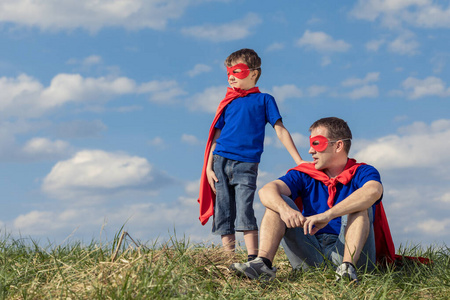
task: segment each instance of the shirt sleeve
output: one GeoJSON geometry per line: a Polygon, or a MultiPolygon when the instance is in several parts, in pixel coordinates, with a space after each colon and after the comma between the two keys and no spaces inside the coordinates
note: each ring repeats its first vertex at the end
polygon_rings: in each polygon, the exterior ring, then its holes
{"type": "Polygon", "coordinates": [[[282,118],[275,100],[273,96],[267,94],[266,101],[265,99],[266,115],[266,119],[272,126],[273,127],[278,120],[282,118]]]}
{"type": "Polygon", "coordinates": [[[304,185],[303,177],[301,172],[295,170],[291,170],[285,175],[279,178],[279,180],[283,181],[288,187],[289,188],[291,193],[290,197],[293,199],[297,199],[300,194],[302,189],[304,185]]]}
{"type": "MultiPolygon", "coordinates": [[[[352,181],[355,190],[362,187],[364,184],[370,181],[376,181],[382,184],[381,179],[381,177],[377,169],[370,165],[360,165],[362,166],[358,167],[357,171],[352,181]]],[[[375,204],[379,203],[383,197],[383,195],[381,195],[381,196],[375,204]]]]}
{"type": "Polygon", "coordinates": [[[222,130],[222,128],[223,128],[225,124],[224,117],[225,111],[223,111],[221,115],[217,121],[214,127],[218,129],[222,130]]]}

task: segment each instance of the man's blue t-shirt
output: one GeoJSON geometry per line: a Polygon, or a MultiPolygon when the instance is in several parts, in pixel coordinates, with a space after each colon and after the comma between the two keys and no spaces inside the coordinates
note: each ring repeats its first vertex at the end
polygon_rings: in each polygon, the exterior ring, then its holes
{"type": "MultiPolygon", "coordinates": [[[[291,198],[294,200],[300,196],[302,198],[303,206],[302,214],[306,217],[322,213],[329,209],[327,201],[329,195],[327,186],[320,181],[313,179],[308,175],[299,171],[293,170],[278,179],[281,180],[288,186],[291,192],[291,198]]],[[[373,180],[381,183],[380,173],[373,167],[369,165],[360,165],[357,169],[355,174],[350,182],[346,186],[339,182],[336,186],[336,193],[334,205],[340,202],[346,198],[369,181],[373,180]]],[[[339,217],[329,222],[327,226],[318,231],[318,234],[325,233],[339,234],[341,227],[341,218],[339,217]]],[[[373,209],[375,209],[375,205],[381,200],[381,198],[373,205],[373,209]]]]}
{"type": "Polygon", "coordinates": [[[217,140],[215,149],[213,153],[229,159],[245,162],[260,162],[260,158],[263,151],[266,124],[269,123],[273,126],[281,117],[275,100],[271,95],[264,93],[253,93],[243,97],[237,98],[227,105],[215,126],[217,128],[221,130],[220,136],[217,140]]]}

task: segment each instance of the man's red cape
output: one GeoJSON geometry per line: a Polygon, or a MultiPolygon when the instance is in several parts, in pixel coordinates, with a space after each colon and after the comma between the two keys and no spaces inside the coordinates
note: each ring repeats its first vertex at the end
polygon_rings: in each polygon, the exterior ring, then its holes
{"type": "MultiPolygon", "coordinates": [[[[395,249],[388,222],[382,202],[380,201],[376,206],[374,221],[373,225],[375,238],[376,254],[377,263],[381,263],[386,262],[391,263],[402,260],[403,256],[395,254],[395,249]]],[[[349,183],[355,174],[358,167],[366,164],[362,163],[358,163],[353,159],[349,159],[343,171],[336,178],[329,178],[324,172],[315,169],[314,165],[310,163],[303,163],[290,170],[296,170],[304,173],[308,175],[312,178],[320,181],[328,187],[329,197],[327,202],[330,209],[334,204],[334,198],[336,194],[336,185],[339,182],[345,185],[349,183]]],[[[430,263],[428,259],[420,257],[404,257],[412,260],[416,260],[425,263],[430,263]]],[[[302,212],[303,208],[301,197],[299,197],[294,201],[302,212]]]]}
{"type": "Polygon", "coordinates": [[[225,97],[220,103],[217,109],[215,116],[211,125],[205,151],[203,167],[200,182],[200,191],[198,201],[200,205],[200,215],[199,219],[202,225],[205,225],[214,212],[214,207],[215,195],[212,190],[209,184],[207,179],[206,172],[207,164],[211,148],[212,142],[215,132],[215,126],[224,109],[229,103],[238,98],[243,97],[249,94],[254,93],[260,93],[258,87],[255,87],[248,90],[244,90],[237,88],[227,88],[227,92],[225,97]]]}

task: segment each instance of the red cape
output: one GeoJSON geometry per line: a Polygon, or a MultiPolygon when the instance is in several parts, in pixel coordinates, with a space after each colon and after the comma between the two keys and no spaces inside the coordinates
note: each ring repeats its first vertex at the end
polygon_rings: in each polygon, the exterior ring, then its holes
{"type": "Polygon", "coordinates": [[[203,167],[200,182],[200,191],[198,201],[200,205],[200,215],[199,219],[202,225],[205,225],[214,212],[214,207],[215,195],[212,190],[209,184],[207,179],[206,172],[207,164],[211,148],[212,142],[215,132],[215,126],[224,109],[229,103],[238,98],[243,97],[249,94],[254,93],[260,93],[258,87],[254,87],[254,88],[247,90],[227,88],[227,92],[225,97],[220,103],[217,109],[215,116],[211,125],[205,151],[203,167]]]}
{"type": "MultiPolygon", "coordinates": [[[[376,249],[376,257],[378,264],[385,261],[390,262],[394,262],[397,257],[395,254],[395,249],[389,226],[382,202],[380,201],[376,206],[374,221],[373,225],[374,229],[376,249]]],[[[345,185],[350,182],[359,166],[364,165],[364,163],[358,163],[353,159],[349,159],[343,171],[337,177],[330,179],[324,172],[315,169],[314,165],[307,163],[301,164],[290,170],[296,170],[304,173],[315,179],[324,183],[328,188],[329,193],[328,204],[330,208],[334,205],[334,199],[336,192],[336,184],[339,182],[345,185]]],[[[298,198],[294,201],[301,211],[302,210],[301,199],[298,198]]]]}

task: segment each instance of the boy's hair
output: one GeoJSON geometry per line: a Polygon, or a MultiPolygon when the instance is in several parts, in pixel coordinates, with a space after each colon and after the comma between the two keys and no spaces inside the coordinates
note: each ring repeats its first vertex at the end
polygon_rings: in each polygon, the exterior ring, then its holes
{"type": "Polygon", "coordinates": [[[339,118],[335,117],[326,117],[328,118],[323,118],[316,121],[312,124],[309,130],[311,131],[319,127],[323,127],[327,128],[328,132],[328,137],[332,140],[343,140],[344,144],[344,149],[348,155],[351,145],[352,134],[347,122],[339,118]]]}
{"type": "Polygon", "coordinates": [[[251,49],[244,48],[244,49],[239,50],[234,52],[227,57],[224,63],[226,67],[231,67],[233,62],[235,62],[239,60],[241,60],[252,70],[257,70],[258,72],[255,83],[257,82],[261,75],[261,59],[255,51],[251,49]]]}

